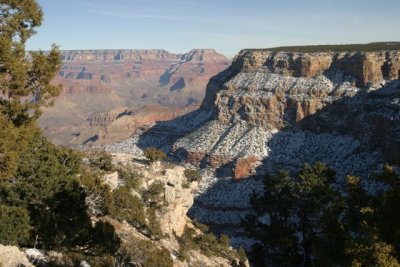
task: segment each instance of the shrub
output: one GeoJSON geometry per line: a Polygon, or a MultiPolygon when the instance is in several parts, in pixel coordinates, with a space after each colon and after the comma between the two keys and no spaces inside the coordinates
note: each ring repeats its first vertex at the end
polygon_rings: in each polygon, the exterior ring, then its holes
{"type": "Polygon", "coordinates": [[[162,232],[159,220],[157,218],[156,212],[155,208],[148,208],[146,212],[147,212],[147,214],[148,222],[147,227],[151,235],[156,238],[160,238],[162,236],[162,232]]]}
{"type": "Polygon", "coordinates": [[[245,250],[244,251],[243,247],[240,247],[238,251],[239,264],[242,265],[244,265],[245,264],[247,260],[247,256],[245,250]]]}
{"type": "Polygon", "coordinates": [[[113,255],[117,252],[121,241],[115,232],[114,226],[107,222],[98,221],[93,229],[92,234],[93,238],[92,239],[92,245],[98,254],[109,254],[113,255]]]}
{"type": "Polygon", "coordinates": [[[100,154],[91,159],[90,158],[90,163],[95,166],[96,166],[100,169],[105,171],[109,171],[113,170],[112,158],[111,155],[103,151],[100,154]]]}
{"type": "Polygon", "coordinates": [[[131,238],[121,248],[117,254],[117,261],[120,266],[135,266],[158,267],[162,266],[165,267],[172,267],[173,263],[169,251],[164,248],[159,249],[150,241],[131,238]]]}
{"type": "Polygon", "coordinates": [[[220,241],[221,245],[225,246],[229,246],[230,244],[230,240],[228,236],[224,234],[221,234],[219,241],[220,241]]]}
{"type": "Polygon", "coordinates": [[[148,148],[143,151],[144,155],[150,162],[161,161],[165,159],[166,159],[167,155],[161,150],[153,147],[149,148],[148,148]]]}
{"type": "Polygon", "coordinates": [[[200,172],[197,170],[185,169],[186,170],[184,172],[185,176],[189,182],[193,182],[195,181],[199,182],[201,179],[202,178],[200,172]]]}
{"type": "Polygon", "coordinates": [[[123,186],[113,191],[112,196],[109,203],[107,203],[107,208],[111,216],[121,221],[125,220],[129,223],[135,226],[143,226],[146,224],[145,219],[145,214],[143,204],[141,200],[136,196],[132,195],[130,187],[123,186]]]}
{"type": "MultiPolygon", "coordinates": [[[[221,235],[219,240],[214,234],[206,232],[201,233],[197,233],[195,229],[186,227],[181,237],[177,237],[180,245],[179,257],[181,261],[186,260],[188,256],[188,252],[191,250],[199,250],[200,252],[208,257],[215,256],[219,256],[235,260],[238,255],[235,251],[230,249],[229,244],[229,238],[225,235],[221,235]]],[[[202,226],[202,224],[196,223],[194,224],[202,226]]],[[[209,227],[205,226],[204,228],[209,227]]]]}
{"type": "Polygon", "coordinates": [[[126,186],[135,190],[138,190],[142,182],[142,175],[136,171],[130,166],[122,166],[117,169],[119,176],[120,179],[123,180],[123,181],[125,185],[126,186]]]}
{"type": "Polygon", "coordinates": [[[87,167],[84,168],[83,167],[79,176],[79,181],[83,188],[86,194],[85,202],[87,206],[88,213],[92,216],[102,215],[107,212],[106,203],[110,203],[110,199],[112,194],[109,186],[103,183],[100,173],[96,170],[91,169],[87,167]]]}
{"type": "Polygon", "coordinates": [[[193,222],[194,226],[200,230],[201,232],[205,233],[209,231],[209,227],[206,225],[201,223],[196,220],[193,220],[193,222]]]}
{"type": "Polygon", "coordinates": [[[6,245],[8,244],[15,245],[25,241],[29,238],[29,231],[30,227],[29,222],[30,218],[26,209],[19,207],[0,205],[0,243],[6,245]]]}
{"type": "Polygon", "coordinates": [[[154,183],[149,186],[147,190],[146,189],[142,196],[144,201],[150,204],[149,205],[149,206],[154,207],[160,207],[162,202],[162,194],[164,190],[164,184],[160,181],[155,181],[154,183]]]}

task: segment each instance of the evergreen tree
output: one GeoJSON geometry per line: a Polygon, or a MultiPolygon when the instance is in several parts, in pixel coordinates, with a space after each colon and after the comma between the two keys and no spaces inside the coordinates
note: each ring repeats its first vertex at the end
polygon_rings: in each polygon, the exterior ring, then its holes
{"type": "Polygon", "coordinates": [[[0,112],[16,126],[20,126],[38,118],[40,114],[40,107],[50,104],[52,100],[60,91],[60,87],[49,84],[58,71],[61,65],[60,56],[56,46],[53,45],[52,50],[47,54],[40,52],[32,52],[27,56],[25,49],[25,43],[35,32],[35,28],[41,25],[43,15],[41,9],[35,0],[3,0],[0,5],[0,17],[2,22],[0,25],[0,90],[2,96],[0,102],[0,112]]]}
{"type": "Polygon", "coordinates": [[[382,174],[378,176],[378,181],[382,182],[387,186],[384,190],[371,195],[363,189],[360,179],[354,176],[348,176],[344,187],[335,182],[335,176],[331,169],[320,163],[313,166],[305,165],[303,169],[297,176],[291,177],[288,173],[282,172],[274,176],[266,178],[264,182],[264,194],[254,196],[252,203],[255,212],[242,221],[250,236],[258,240],[253,249],[255,266],[400,266],[397,258],[400,226],[397,213],[399,206],[399,176],[391,167],[387,166],[382,174]]]}
{"type": "Polygon", "coordinates": [[[334,189],[335,173],[328,167],[320,162],[313,166],[305,165],[302,171],[297,176],[292,177],[286,172],[281,172],[274,176],[268,176],[264,181],[264,193],[260,196],[253,196],[252,203],[255,213],[247,217],[243,224],[251,236],[256,237],[260,241],[254,248],[256,264],[260,266],[268,265],[287,266],[308,266],[318,262],[327,263],[324,257],[328,254],[335,254],[328,250],[333,249],[329,236],[325,234],[324,229],[337,228],[336,224],[329,225],[332,214],[339,212],[340,195],[338,191],[334,189]]]}
{"type": "MultiPolygon", "coordinates": [[[[58,148],[49,142],[35,124],[41,113],[40,109],[52,103],[53,98],[60,93],[60,87],[52,85],[51,81],[59,69],[61,64],[59,52],[55,46],[48,52],[25,52],[25,43],[35,32],[35,28],[40,26],[43,14],[35,0],[3,0],[0,4],[0,143],[0,244],[8,244],[34,246],[46,248],[73,248],[80,247],[90,251],[92,246],[102,246],[94,243],[101,237],[93,238],[100,232],[109,237],[113,229],[93,228],[87,214],[86,199],[87,192],[80,183],[82,167],[80,154],[66,148],[58,148]]],[[[117,251],[108,245],[102,249],[117,251]]]]}

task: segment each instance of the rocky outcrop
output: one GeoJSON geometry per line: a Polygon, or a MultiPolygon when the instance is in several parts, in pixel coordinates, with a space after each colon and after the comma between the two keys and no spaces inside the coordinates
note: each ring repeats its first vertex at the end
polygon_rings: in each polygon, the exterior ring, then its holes
{"type": "Polygon", "coordinates": [[[27,257],[24,252],[20,251],[16,246],[6,246],[0,245],[0,265],[6,267],[18,267],[22,266],[29,267],[35,267],[29,261],[27,257]]]}
{"type": "Polygon", "coordinates": [[[164,200],[167,204],[158,214],[162,232],[171,236],[178,235],[176,236],[181,236],[185,227],[190,220],[186,215],[188,211],[192,206],[194,201],[194,197],[193,192],[197,189],[189,184],[184,189],[183,185],[187,183],[187,179],[184,175],[184,168],[179,166],[172,168],[168,168],[163,171],[162,176],[156,176],[155,180],[160,180],[165,184],[164,191],[164,200]]]}
{"type": "Polygon", "coordinates": [[[195,107],[190,107],[183,110],[171,107],[163,107],[151,105],[148,105],[139,109],[117,108],[109,112],[99,114],[89,119],[90,123],[90,126],[97,130],[95,144],[102,144],[113,143],[125,140],[135,133],[141,128],[151,124],[156,121],[164,121],[172,119],[187,112],[192,110],[195,107]]]}
{"type": "Polygon", "coordinates": [[[187,264],[187,266],[215,267],[215,266],[222,267],[231,267],[232,263],[228,260],[224,258],[213,256],[209,257],[202,254],[197,251],[191,251],[189,254],[189,258],[187,264]]]}
{"type": "MultiPolygon", "coordinates": [[[[388,98],[398,94],[400,51],[396,50],[365,52],[316,52],[308,53],[261,50],[250,51],[242,50],[229,69],[211,79],[200,110],[213,110],[212,114],[206,119],[194,116],[192,120],[202,120],[204,124],[175,143],[174,150],[186,155],[188,162],[207,161],[209,165],[216,168],[230,161],[233,165],[232,175],[236,178],[245,176],[252,173],[250,165],[258,166],[255,159],[260,163],[283,149],[275,146],[275,141],[290,131],[295,132],[303,132],[307,137],[301,141],[301,146],[310,147],[323,132],[341,134],[332,137],[338,140],[352,138],[353,144],[363,138],[361,146],[369,143],[368,148],[374,150],[373,145],[384,147],[383,143],[378,143],[373,134],[366,138],[362,137],[362,130],[351,131],[352,123],[349,118],[346,125],[336,125],[342,120],[339,116],[356,109],[359,113],[354,120],[365,122],[364,133],[367,128],[378,135],[376,127],[368,128],[373,113],[381,117],[377,122],[389,119],[386,113],[376,114],[385,105],[386,112],[396,113],[397,107],[388,98]],[[251,164],[246,161],[252,157],[251,164]],[[334,116],[338,121],[332,120],[334,116]]],[[[301,157],[312,159],[317,157],[307,154],[307,148],[301,157]]],[[[285,146],[291,145],[291,138],[285,137],[285,146]]],[[[282,159],[274,160],[273,165],[279,165],[282,159]]],[[[392,150],[385,153],[385,155],[393,154],[392,150]]],[[[392,162],[393,157],[386,157],[392,162]]],[[[354,150],[347,153],[356,153],[354,150]]]]}
{"type": "Polygon", "coordinates": [[[254,171],[256,166],[254,166],[257,162],[257,158],[253,157],[248,157],[250,158],[241,158],[237,159],[233,173],[233,179],[237,179],[235,180],[242,179],[248,177],[253,174],[255,174],[255,172],[254,171]]]}
{"type": "MultiPolygon", "coordinates": [[[[229,68],[211,79],[207,87],[206,95],[200,108],[188,115],[169,122],[157,125],[139,138],[139,144],[145,146],[158,139],[165,143],[172,139],[171,151],[178,157],[190,163],[206,169],[208,173],[200,184],[200,193],[189,213],[190,217],[210,225],[215,232],[228,234],[234,237],[232,243],[249,248],[252,240],[245,240],[239,224],[249,211],[249,203],[253,192],[262,189],[262,183],[258,177],[281,170],[297,171],[306,163],[324,162],[336,170],[340,182],[349,174],[360,176],[366,181],[387,162],[400,163],[400,89],[399,70],[400,50],[390,50],[359,52],[283,52],[264,50],[243,50],[229,68]],[[173,132],[174,137],[164,133],[173,132]]],[[[372,186],[365,182],[366,187],[372,186]]],[[[170,147],[163,145],[166,150],[170,147]]]]}
{"type": "Polygon", "coordinates": [[[384,79],[390,80],[399,78],[398,73],[400,69],[398,51],[394,50],[370,52],[364,52],[360,51],[354,52],[314,52],[310,53],[290,52],[269,52],[268,50],[254,51],[249,51],[243,50],[240,54],[235,66],[243,71],[249,71],[265,67],[267,68],[269,72],[286,76],[311,78],[325,73],[330,70],[342,71],[347,75],[354,77],[357,86],[364,87],[370,83],[377,83],[384,79]]]}
{"type": "Polygon", "coordinates": [[[114,190],[118,188],[119,184],[119,176],[118,172],[110,172],[112,173],[107,173],[104,175],[102,180],[103,184],[107,185],[112,190],[114,190]]]}
{"type": "Polygon", "coordinates": [[[348,174],[360,176],[365,182],[366,190],[373,190],[373,185],[367,182],[369,177],[379,171],[385,162],[400,163],[400,88],[399,71],[400,51],[397,44],[393,50],[389,44],[388,49],[348,51],[342,46],[339,51],[319,51],[313,48],[311,52],[281,51],[274,49],[241,51],[228,69],[213,77],[208,84],[205,97],[199,109],[168,122],[158,123],[134,141],[140,147],[157,146],[169,151],[178,158],[204,169],[205,175],[199,185],[199,193],[189,213],[190,217],[210,225],[215,232],[228,234],[234,237],[232,243],[249,248],[252,240],[244,240],[239,223],[249,212],[251,195],[264,187],[259,177],[281,170],[296,172],[306,163],[324,162],[336,170],[340,183],[348,174]]]}

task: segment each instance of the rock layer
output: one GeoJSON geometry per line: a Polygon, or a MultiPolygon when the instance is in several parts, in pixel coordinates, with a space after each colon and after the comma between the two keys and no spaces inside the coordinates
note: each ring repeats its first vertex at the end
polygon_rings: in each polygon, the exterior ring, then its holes
{"type": "MultiPolygon", "coordinates": [[[[400,50],[389,50],[346,52],[341,48],[341,52],[282,52],[270,50],[243,50],[228,69],[213,77],[208,84],[205,97],[199,109],[168,122],[158,123],[132,142],[140,147],[157,146],[170,151],[178,157],[203,169],[203,179],[199,186],[199,193],[189,213],[190,217],[210,225],[212,230],[228,234],[234,244],[249,248],[251,241],[244,238],[239,222],[251,211],[249,203],[253,193],[263,189],[261,178],[264,174],[283,170],[296,172],[306,163],[324,162],[336,170],[340,183],[348,174],[361,176],[367,190],[374,190],[374,185],[368,182],[368,178],[381,168],[385,162],[400,163],[400,87],[399,72],[400,50]]],[[[128,139],[124,144],[129,145],[128,139]]]]}
{"type": "MultiPolygon", "coordinates": [[[[244,176],[243,162],[250,157],[258,158],[259,162],[268,161],[268,165],[283,165],[283,159],[278,159],[292,149],[294,153],[302,153],[302,157],[311,160],[324,157],[323,151],[316,156],[309,152],[311,146],[330,142],[320,140],[321,134],[328,133],[338,143],[354,144],[359,143],[358,147],[346,152],[352,154],[360,150],[372,150],[382,152],[388,161],[394,161],[398,153],[385,148],[388,139],[393,140],[397,139],[392,129],[386,129],[385,139],[378,131],[383,130],[382,125],[390,124],[397,125],[397,116],[393,117],[399,107],[395,102],[398,96],[400,61],[400,51],[350,52],[319,52],[307,53],[260,51],[248,51],[244,50],[237,57],[230,68],[210,80],[200,111],[212,111],[207,119],[194,116],[192,120],[204,120],[195,124],[202,125],[189,131],[191,133],[180,139],[174,144],[174,150],[186,155],[189,162],[208,160],[208,164],[214,167],[225,165],[230,161],[238,165],[233,171],[235,177],[244,176]],[[356,121],[362,129],[351,129],[356,121]],[[371,119],[379,123],[379,128],[371,124],[371,119]],[[289,147],[283,152],[282,145],[289,147]],[[281,147],[275,146],[276,142],[280,143],[281,147]]],[[[399,144],[391,143],[390,147],[397,148],[399,144]]],[[[369,163],[376,162],[370,158],[369,163]]],[[[297,159],[287,159],[292,162],[297,159]]],[[[328,163],[335,164],[330,159],[328,163]]]]}
{"type": "Polygon", "coordinates": [[[228,59],[214,50],[206,49],[196,49],[184,54],[175,54],[162,50],[87,50],[61,51],[63,66],[53,83],[62,85],[63,90],[61,95],[55,100],[55,106],[50,108],[45,111],[39,122],[44,132],[53,142],[61,144],[104,143],[110,143],[126,139],[139,127],[144,123],[152,123],[158,120],[168,120],[197,108],[204,96],[206,85],[210,77],[227,68],[229,63],[228,59]],[[124,114],[121,110],[122,106],[130,112],[124,114]],[[108,122],[101,122],[102,118],[108,122]]]}

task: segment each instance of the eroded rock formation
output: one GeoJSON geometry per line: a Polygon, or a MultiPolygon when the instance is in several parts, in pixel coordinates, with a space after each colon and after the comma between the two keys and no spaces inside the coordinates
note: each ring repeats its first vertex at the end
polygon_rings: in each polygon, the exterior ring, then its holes
{"type": "Polygon", "coordinates": [[[228,67],[229,62],[227,58],[211,49],[196,49],[184,54],[175,54],[162,50],[94,50],[62,51],[63,66],[53,83],[62,85],[63,90],[61,96],[56,99],[55,106],[46,110],[39,122],[44,132],[53,142],[61,144],[80,144],[87,142],[110,143],[128,138],[140,125],[154,122],[160,120],[168,120],[197,108],[204,96],[206,85],[210,77],[228,67]]]}
{"type": "MultiPolygon", "coordinates": [[[[295,165],[324,158],[327,151],[316,154],[309,149],[316,146],[322,147],[336,144],[339,153],[346,155],[354,154],[361,150],[381,151],[388,161],[393,162],[398,154],[394,152],[399,144],[391,141],[390,149],[386,149],[388,141],[397,139],[394,131],[382,125],[391,124],[390,128],[399,123],[396,113],[399,107],[396,103],[399,92],[400,51],[395,50],[368,52],[315,52],[311,53],[273,52],[267,50],[249,51],[243,50],[227,71],[221,73],[210,81],[205,98],[199,111],[193,115],[192,121],[199,121],[190,133],[175,143],[174,150],[186,155],[189,162],[207,160],[210,166],[216,167],[235,161],[238,166],[233,168],[233,173],[236,178],[246,176],[245,172],[251,175],[251,169],[242,165],[259,165],[243,163],[251,156],[269,167],[285,165],[284,161],[297,162],[295,165]],[[329,134],[329,138],[322,138],[323,134],[329,134]],[[209,117],[202,116],[207,110],[209,117]],[[383,139],[381,132],[387,133],[383,139]]],[[[376,161],[366,155],[358,155],[369,159],[363,164],[371,164],[376,161]]],[[[327,162],[339,168],[341,164],[335,163],[332,159],[327,162]]],[[[333,153],[336,149],[330,148],[329,152],[333,153]]],[[[343,162],[347,167],[349,162],[343,162]]],[[[349,171],[352,167],[344,169],[349,171]]]]}
{"type": "Polygon", "coordinates": [[[250,242],[244,241],[239,222],[249,213],[249,204],[252,194],[263,187],[260,177],[280,170],[297,171],[306,163],[324,162],[336,170],[340,182],[349,174],[361,176],[368,190],[373,190],[373,185],[368,183],[368,178],[381,168],[385,162],[400,163],[400,85],[399,74],[400,50],[387,49],[373,51],[309,52],[283,52],[268,50],[243,50],[234,60],[231,66],[210,80],[205,97],[199,109],[171,121],[159,123],[130,143],[129,139],[115,148],[136,144],[140,147],[157,146],[170,151],[183,160],[204,169],[203,179],[199,186],[199,193],[189,213],[191,217],[210,225],[217,232],[229,233],[234,244],[249,247],[250,242]]]}

